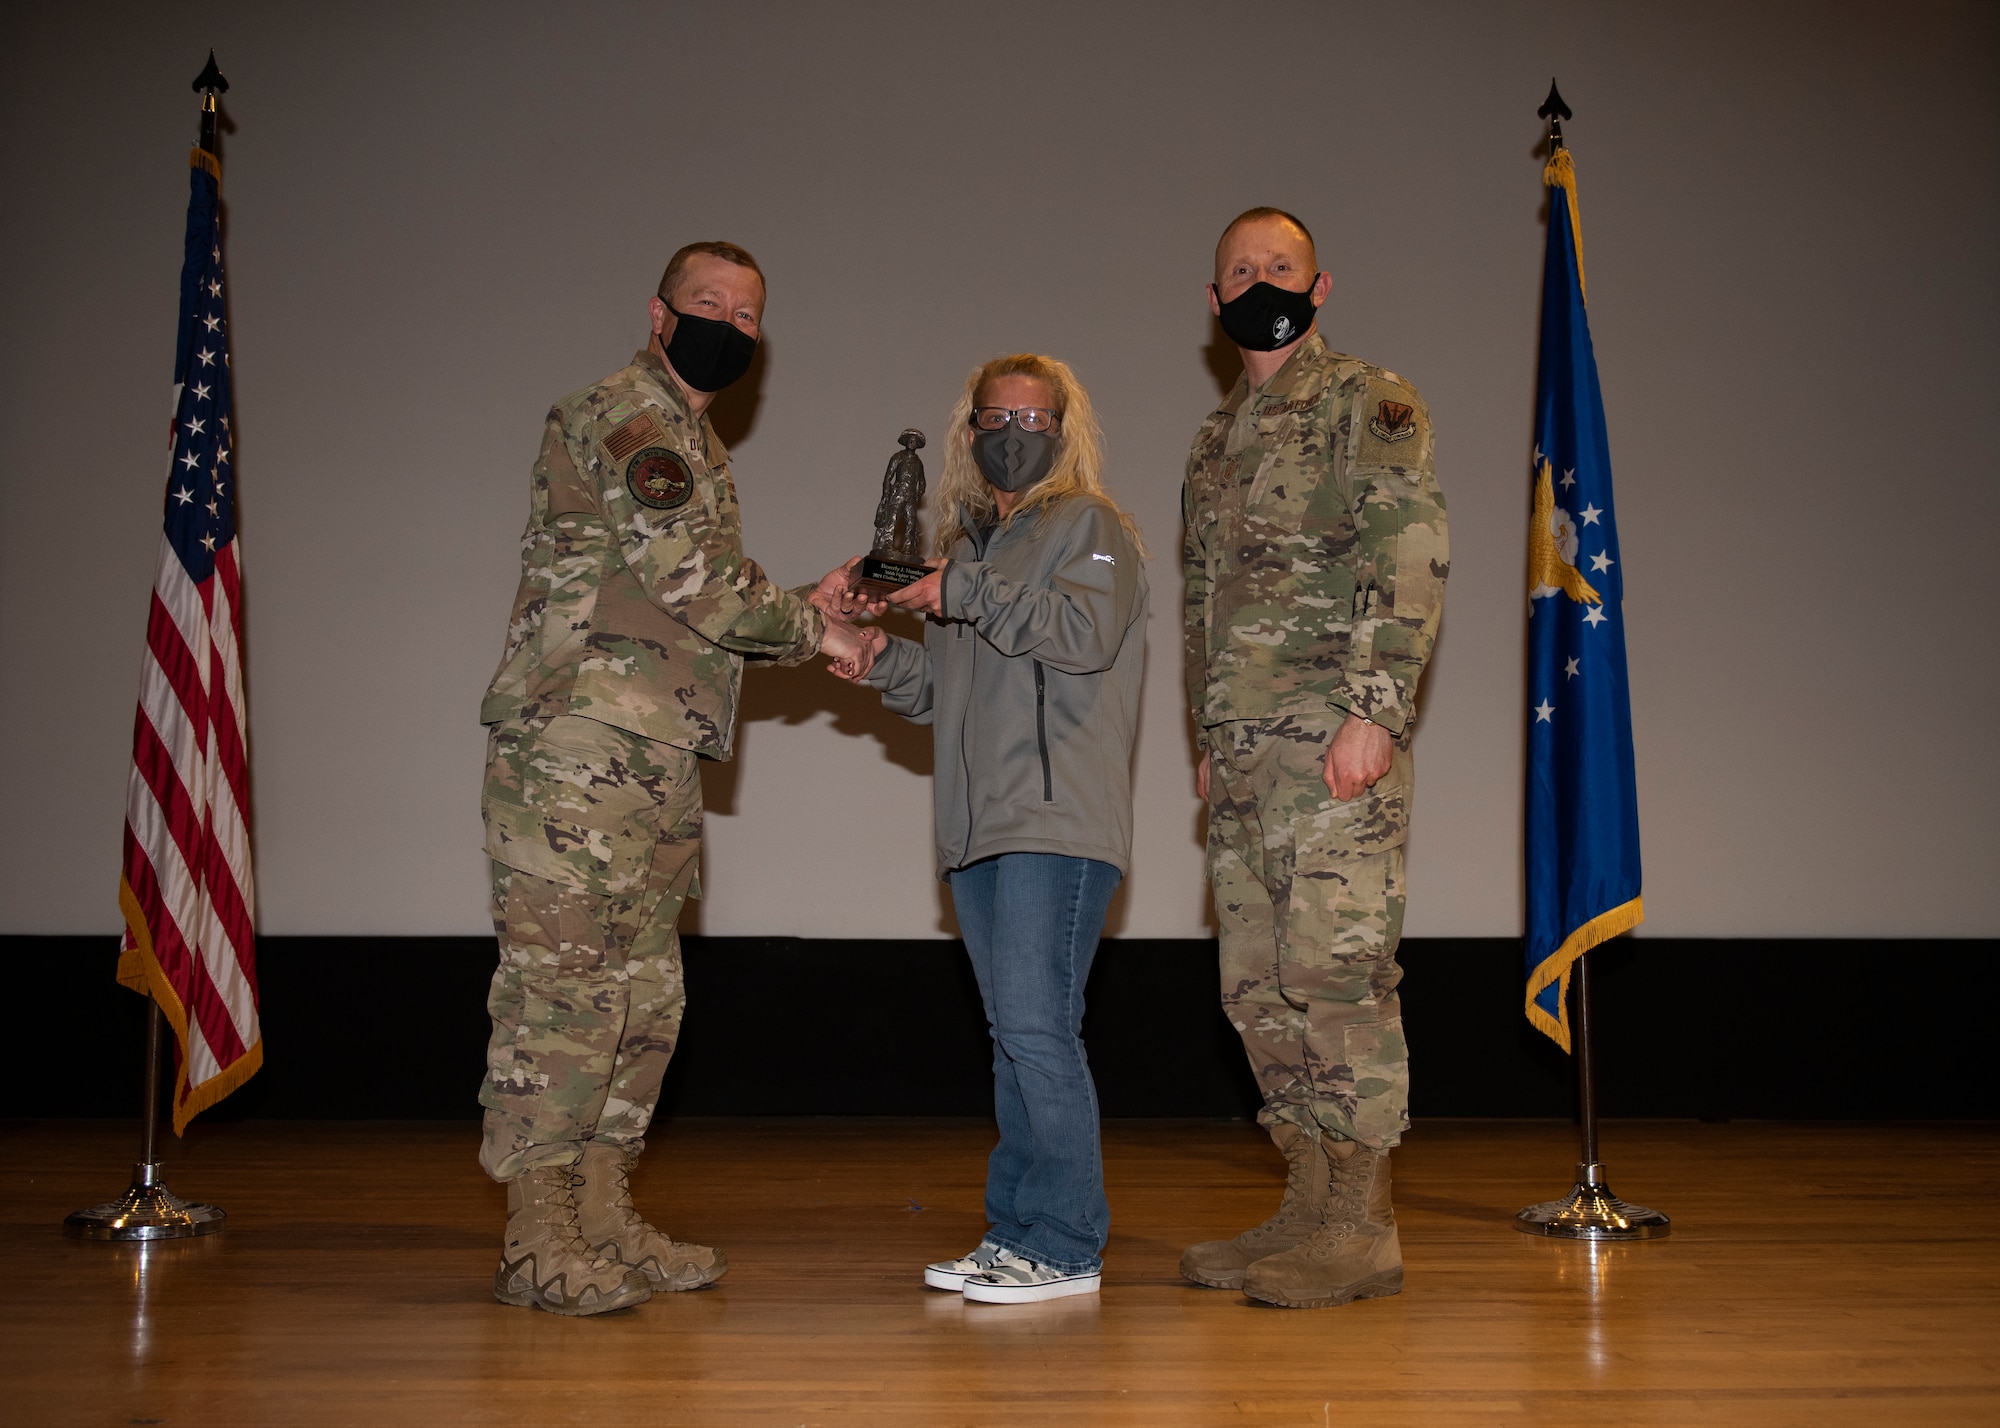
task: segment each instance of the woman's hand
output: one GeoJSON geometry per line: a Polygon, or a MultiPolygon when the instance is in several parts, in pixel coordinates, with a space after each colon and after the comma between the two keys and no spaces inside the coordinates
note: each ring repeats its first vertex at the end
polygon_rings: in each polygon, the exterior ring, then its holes
{"type": "Polygon", "coordinates": [[[948,561],[942,557],[925,562],[932,573],[921,579],[890,594],[886,602],[888,606],[940,618],[944,616],[941,594],[943,573],[948,561]]]}

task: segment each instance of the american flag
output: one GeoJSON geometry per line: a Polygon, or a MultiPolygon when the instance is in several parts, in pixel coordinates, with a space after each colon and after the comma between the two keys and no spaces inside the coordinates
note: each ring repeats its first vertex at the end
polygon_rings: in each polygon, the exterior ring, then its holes
{"type": "Polygon", "coordinates": [[[120,902],[126,925],[118,971],[119,982],[156,1000],[175,1030],[179,1055],[172,1110],[175,1132],[254,1073],[262,1058],[254,953],[254,893],[247,821],[248,775],[241,647],[241,581],[235,516],[231,388],[219,222],[219,162],[198,147],[192,157],[163,539],[148,623],[128,792],[120,902]]]}

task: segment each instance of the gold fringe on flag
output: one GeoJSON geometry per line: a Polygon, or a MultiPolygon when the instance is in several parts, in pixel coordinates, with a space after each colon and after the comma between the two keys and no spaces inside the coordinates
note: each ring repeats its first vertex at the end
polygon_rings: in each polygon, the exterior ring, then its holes
{"type": "Polygon", "coordinates": [[[118,899],[134,946],[121,950],[115,978],[121,985],[157,1002],[174,1033],[178,1050],[174,1090],[171,1100],[173,1130],[178,1137],[197,1114],[222,1100],[261,1068],[262,1036],[244,1055],[207,1081],[189,1090],[187,1084],[188,1013],[157,959],[146,917],[128,881],[121,876],[118,899]]]}
{"type": "Polygon", "coordinates": [[[1545,167],[1544,180],[1549,187],[1562,189],[1566,195],[1571,230],[1577,260],[1579,284],[1579,296],[1587,299],[1584,277],[1584,266],[1580,225],[1580,217],[1572,157],[1566,148],[1557,148],[1545,167]]]}
{"type": "Polygon", "coordinates": [[[1572,966],[1579,957],[1598,945],[1639,925],[1644,919],[1643,897],[1636,897],[1626,903],[1600,914],[1573,931],[1557,950],[1539,964],[1529,978],[1526,995],[1526,1015],[1533,1026],[1556,1041],[1566,1053],[1572,1050],[1567,1007],[1568,987],[1572,966]],[[1551,1018],[1536,1005],[1536,997],[1552,982],[1559,982],[1557,1017],[1551,1018]]]}

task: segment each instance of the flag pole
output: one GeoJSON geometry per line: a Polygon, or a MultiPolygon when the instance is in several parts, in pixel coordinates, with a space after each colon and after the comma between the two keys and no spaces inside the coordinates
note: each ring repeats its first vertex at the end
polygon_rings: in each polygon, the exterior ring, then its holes
{"type": "Polygon", "coordinates": [[[1670,1218],[1654,1209],[1622,1201],[1608,1186],[1598,1150],[1597,1104],[1590,990],[1591,953],[1585,952],[1574,963],[1572,1007],[1575,1035],[1581,1145],[1575,1185],[1566,1197],[1525,1207],[1515,1217],[1515,1227],[1522,1232],[1554,1238],[1599,1241],[1621,1241],[1666,1238],[1670,1233],[1670,1218]]]}
{"type": "MultiPolygon", "coordinates": [[[[62,1224],[68,1238],[117,1241],[148,1241],[174,1239],[212,1234],[226,1227],[226,1213],[214,1205],[183,1200],[165,1187],[162,1161],[158,1158],[158,1131],[166,1021],[158,1000],[149,994],[145,1062],[142,1079],[141,1158],[134,1166],[131,1183],[121,1198],[71,1213],[62,1224]]],[[[198,145],[205,153],[214,154],[216,142],[216,95],[229,87],[210,51],[208,62],[191,87],[203,96],[198,145]]]]}
{"type": "MultiPolygon", "coordinates": [[[[1599,1166],[1595,1074],[1590,992],[1590,957],[1587,952],[1578,958],[1576,965],[1575,1018],[1577,1025],[1577,1066],[1581,1131],[1581,1164],[1590,1167],[1599,1166]]],[[[1593,1178],[1579,1175],[1579,1179],[1593,1178]]]]}
{"type": "MultiPolygon", "coordinates": [[[[1593,1241],[1625,1241],[1663,1238],[1671,1234],[1669,1217],[1650,1208],[1625,1202],[1610,1191],[1599,1155],[1596,1082],[1590,988],[1591,954],[1587,948],[1574,959],[1572,1003],[1581,1142],[1575,1185],[1566,1197],[1525,1207],[1515,1218],[1515,1227],[1522,1232],[1554,1238],[1593,1241]]],[[[1563,148],[1562,121],[1573,117],[1552,78],[1549,94],[1537,113],[1549,123],[1548,141],[1552,155],[1563,148]]]]}
{"type": "Polygon", "coordinates": [[[147,1241],[183,1238],[214,1233],[226,1227],[226,1212],[211,1204],[185,1201],[166,1188],[157,1146],[162,1061],[165,1049],[165,1018],[157,1001],[148,998],[140,1161],[134,1165],[131,1184],[121,1198],[71,1213],[63,1222],[64,1233],[71,1238],[122,1241],[147,1241]]]}

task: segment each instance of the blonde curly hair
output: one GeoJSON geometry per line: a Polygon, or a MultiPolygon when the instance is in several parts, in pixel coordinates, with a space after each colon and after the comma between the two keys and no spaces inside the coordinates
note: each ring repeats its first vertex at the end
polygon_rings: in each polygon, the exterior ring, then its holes
{"type": "Polygon", "coordinates": [[[994,358],[973,370],[949,418],[942,472],[935,491],[937,517],[934,549],[938,555],[947,555],[961,536],[971,534],[963,524],[962,513],[979,526],[988,523],[997,511],[992,489],[977,467],[964,433],[982,391],[996,381],[1009,376],[1027,376],[1050,387],[1061,426],[1057,455],[1048,475],[1028,489],[1007,519],[1011,521],[1077,495],[1097,496],[1117,508],[1124,530],[1142,557],[1146,552],[1136,521],[1116,504],[1102,484],[1102,436],[1086,391],[1068,364],[1039,354],[1021,353],[994,358]]]}

